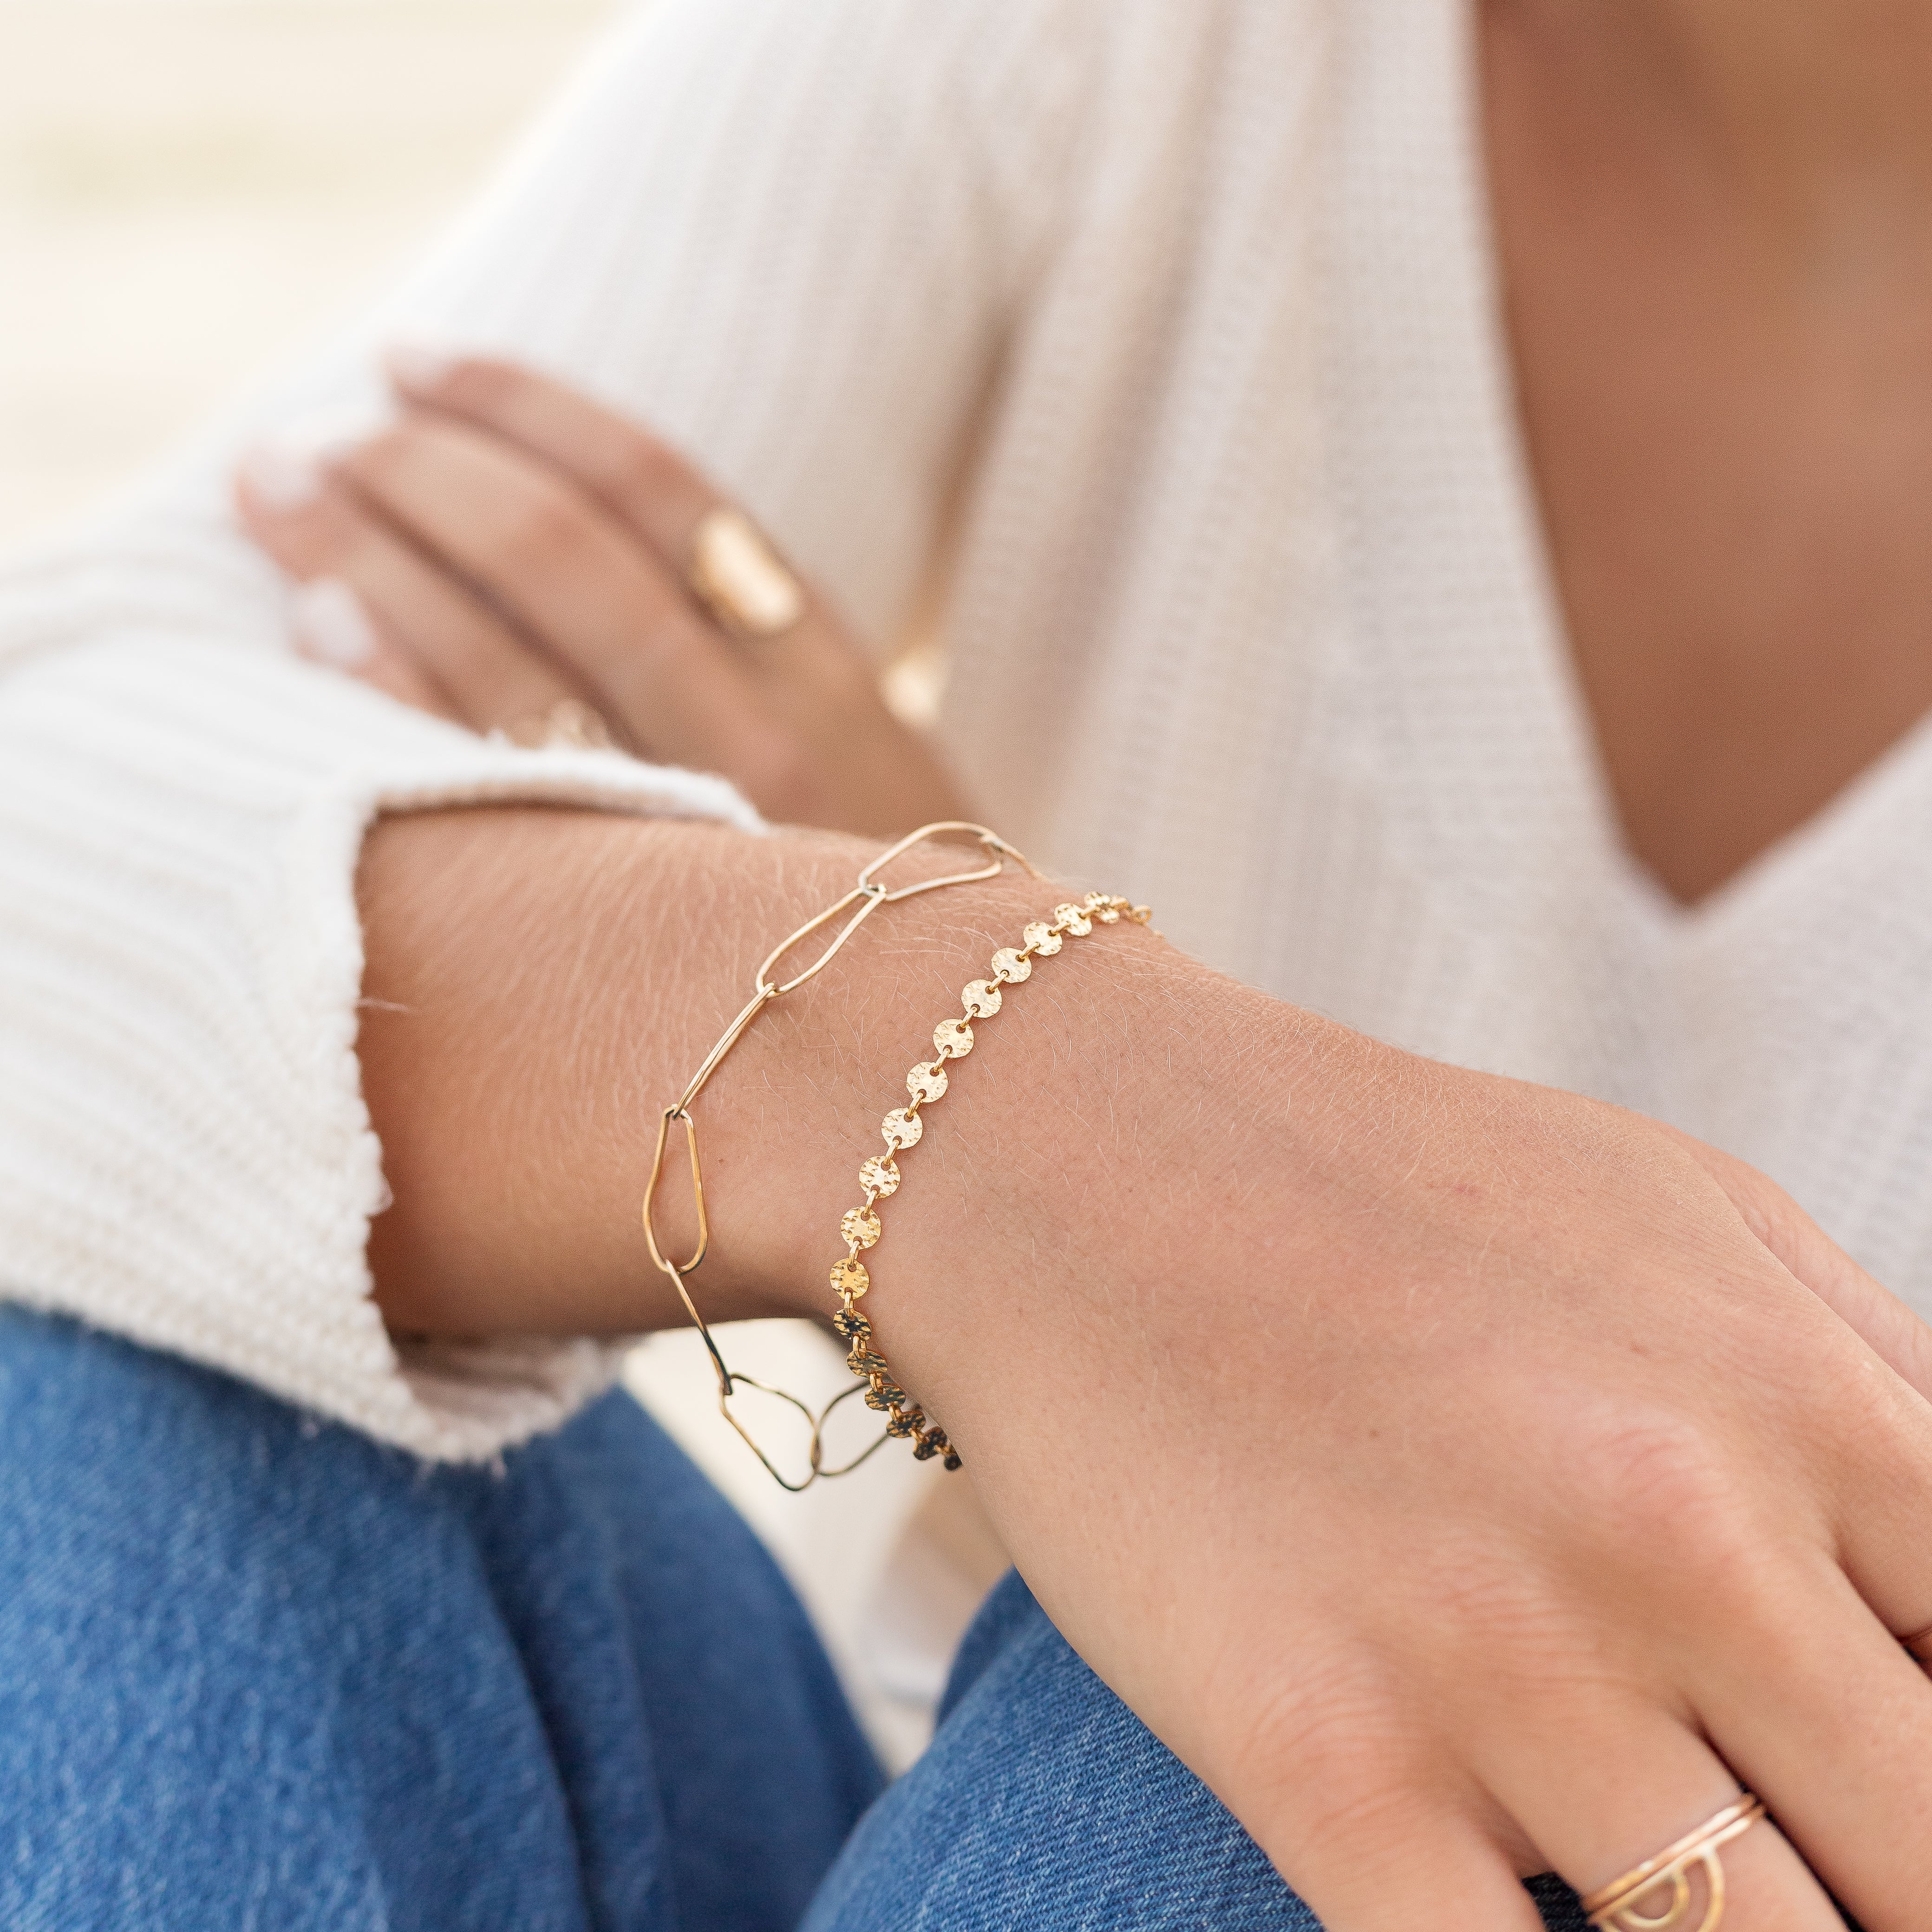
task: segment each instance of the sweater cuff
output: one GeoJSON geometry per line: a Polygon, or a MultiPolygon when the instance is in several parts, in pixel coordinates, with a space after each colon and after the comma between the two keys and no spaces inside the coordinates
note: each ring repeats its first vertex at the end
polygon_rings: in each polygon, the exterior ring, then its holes
{"type": "Polygon", "coordinates": [[[592,751],[529,752],[481,739],[286,657],[168,637],[125,635],[20,662],[0,683],[0,1293],[222,1369],[303,1406],[433,1460],[482,1460],[563,1420],[612,1381],[621,1349],[586,1339],[395,1347],[372,1300],[366,1252],[370,1219],[386,1202],[380,1148],[362,1096],[356,1042],[364,956],[354,884],[362,837],[377,814],[514,800],[712,819],[754,832],[761,821],[725,782],[592,751]]]}

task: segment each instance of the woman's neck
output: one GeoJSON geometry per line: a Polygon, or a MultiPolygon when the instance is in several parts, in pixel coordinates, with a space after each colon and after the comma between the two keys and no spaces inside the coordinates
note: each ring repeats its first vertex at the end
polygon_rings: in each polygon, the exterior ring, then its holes
{"type": "Polygon", "coordinates": [[[1706,190],[1727,200],[1765,248],[1802,274],[1857,263],[1918,266],[1932,256],[1932,118],[1924,106],[1932,70],[1932,5],[1922,0],[1489,0],[1493,12],[1514,16],[1514,26],[1629,137],[1642,140],[1666,165],[1701,174],[1706,190]]]}

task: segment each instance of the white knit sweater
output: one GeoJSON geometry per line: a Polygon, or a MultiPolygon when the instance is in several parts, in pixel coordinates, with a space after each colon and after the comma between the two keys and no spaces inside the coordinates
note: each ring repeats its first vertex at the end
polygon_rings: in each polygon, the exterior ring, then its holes
{"type": "Polygon", "coordinates": [[[7,1291],[211,1363],[431,1456],[479,1457],[559,1419],[609,1375],[607,1351],[547,1342],[396,1357],[368,1299],[364,1241],[383,1185],[353,1057],[360,953],[351,885],[358,836],[374,812],[492,795],[752,818],[719,782],[592,754],[530,754],[483,744],[292,660],[280,590],[221,508],[224,470],[248,426],[374,397],[370,345],[404,329],[504,350],[552,368],[667,431],[746,500],[883,648],[937,589],[955,666],[944,734],[983,815],[1064,872],[1151,900],[1171,936],[1240,977],[1412,1048],[1614,1097],[1678,1123],[1767,1168],[1878,1274],[1932,1314],[1932,747],[1922,729],[1819,819],[1695,914],[1670,908],[1622,855],[1550,596],[1496,329],[1460,0],[662,0],[624,28],[448,243],[376,318],[72,542],[15,566],[0,586],[0,1271],[7,1291]]]}

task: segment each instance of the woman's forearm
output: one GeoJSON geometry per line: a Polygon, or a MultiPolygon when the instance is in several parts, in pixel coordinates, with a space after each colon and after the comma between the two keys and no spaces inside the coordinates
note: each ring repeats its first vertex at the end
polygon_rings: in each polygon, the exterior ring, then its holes
{"type": "MultiPolygon", "coordinates": [[[[616,1332],[678,1322],[682,1313],[647,1255],[638,1214],[658,1120],[749,993],[755,968],[776,941],[848,890],[875,844],[818,832],[757,838],[708,826],[559,811],[480,810],[398,817],[381,823],[368,842],[359,884],[368,950],[361,1057],[394,1204],[376,1222],[370,1250],[380,1305],[399,1330],[446,1334],[616,1332]]],[[[880,1305],[908,1323],[928,1292],[958,1309],[973,1281],[1012,1271],[1018,1254],[1073,1250],[1118,1226],[1119,1178],[1138,1188],[1178,1150],[1144,1144],[1156,1120],[1144,1060],[1156,1061],[1170,1115],[1181,1090],[1198,1084],[1215,1032],[1184,1022],[1211,988],[1234,1005],[1270,1006],[1192,966],[1126,922],[1041,962],[962,1064],[908,1172],[875,1260],[880,1305]]],[[[695,1105],[714,1240],[692,1290],[716,1318],[828,1311],[840,1214],[859,1202],[858,1165],[882,1148],[878,1126],[964,984],[1065,892],[1011,868],[1000,878],[883,908],[820,977],[764,1012],[695,1105]]],[[[682,1252],[694,1226],[680,1136],[661,1208],[682,1252]]],[[[899,862],[945,870],[944,851],[899,862]]]]}

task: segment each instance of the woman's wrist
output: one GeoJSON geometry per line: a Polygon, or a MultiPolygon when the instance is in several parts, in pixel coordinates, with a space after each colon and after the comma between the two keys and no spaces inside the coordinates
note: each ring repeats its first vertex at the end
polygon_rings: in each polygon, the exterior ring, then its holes
{"type": "MultiPolygon", "coordinates": [[[[397,1204],[378,1222],[370,1245],[381,1300],[395,1326],[437,1332],[616,1331],[682,1318],[646,1252],[638,1214],[657,1120],[748,992],[754,968],[776,940],[841,894],[875,849],[869,842],[814,833],[757,839],[712,828],[547,811],[489,811],[392,820],[371,834],[361,878],[369,958],[362,1054],[368,1095],[397,1204]]],[[[1064,892],[1015,872],[883,909],[817,980],[764,1014],[698,1103],[713,1242],[691,1287],[710,1316],[827,1312],[841,1214],[860,1201],[859,1162],[883,1149],[878,1126],[964,984],[1064,892]]],[[[1154,1046],[1162,1069],[1176,1062],[1177,998],[1210,977],[1125,923],[1039,964],[1034,983],[1016,988],[915,1154],[877,1261],[879,1309],[907,1303],[915,1277],[1011,1266],[1015,1244],[1035,1250],[1078,1238],[1067,1214],[1114,1185],[1125,1110],[1116,1092],[1154,1046]]],[[[680,1246],[690,1232],[688,1190],[668,1184],[661,1198],[668,1240],[680,1246]]]]}

